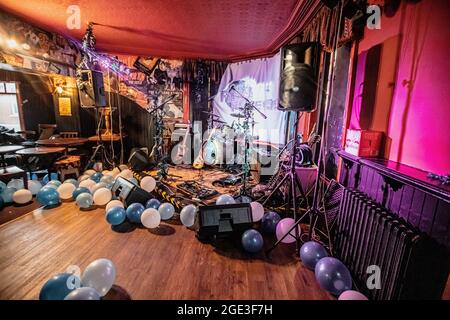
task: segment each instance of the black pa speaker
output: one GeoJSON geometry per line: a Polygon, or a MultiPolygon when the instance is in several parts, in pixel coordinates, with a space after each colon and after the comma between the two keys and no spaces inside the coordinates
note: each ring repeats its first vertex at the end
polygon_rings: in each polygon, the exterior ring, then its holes
{"type": "Polygon", "coordinates": [[[81,73],[82,89],[79,90],[79,94],[81,106],[85,108],[104,107],[106,106],[106,99],[103,79],[103,75],[100,71],[86,70],[82,70],[81,73]]]}
{"type": "Polygon", "coordinates": [[[215,237],[220,238],[228,237],[233,234],[239,234],[251,228],[253,221],[251,207],[249,203],[241,203],[237,204],[204,206],[199,207],[199,228],[197,232],[197,238],[201,241],[207,242],[211,240],[215,237]]]}
{"type": "Polygon", "coordinates": [[[288,45],[283,48],[281,54],[281,75],[279,97],[279,105],[278,109],[284,111],[291,111],[310,112],[314,111],[316,107],[315,103],[316,99],[319,49],[318,43],[301,43],[288,45]]]}
{"type": "Polygon", "coordinates": [[[118,199],[125,203],[126,207],[133,203],[140,203],[145,206],[147,201],[153,198],[150,194],[141,188],[135,185],[131,182],[121,177],[118,177],[115,182],[111,190],[114,198],[118,199]]]}
{"type": "Polygon", "coordinates": [[[131,154],[128,160],[128,164],[133,171],[143,172],[142,171],[150,170],[156,165],[152,163],[151,163],[148,155],[146,151],[142,149],[136,149],[132,150],[131,154]]]}

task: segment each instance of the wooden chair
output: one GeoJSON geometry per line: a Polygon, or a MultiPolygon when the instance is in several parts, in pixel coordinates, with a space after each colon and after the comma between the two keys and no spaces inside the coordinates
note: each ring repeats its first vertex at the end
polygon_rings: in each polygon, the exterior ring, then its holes
{"type": "Polygon", "coordinates": [[[38,133],[39,135],[38,140],[48,139],[52,136],[53,136],[57,128],[57,125],[55,124],[38,124],[38,133]]]}

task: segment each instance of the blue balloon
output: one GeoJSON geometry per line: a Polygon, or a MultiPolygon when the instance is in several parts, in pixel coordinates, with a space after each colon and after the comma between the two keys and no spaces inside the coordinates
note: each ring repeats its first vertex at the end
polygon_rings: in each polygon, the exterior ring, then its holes
{"type": "Polygon", "coordinates": [[[127,215],[125,209],[121,207],[112,207],[106,212],[106,216],[105,216],[108,223],[114,226],[119,225],[125,221],[127,215]]]}
{"type": "Polygon", "coordinates": [[[0,196],[0,208],[2,208],[4,204],[4,201],[2,196],[0,196]]]}
{"type": "Polygon", "coordinates": [[[352,280],[351,275],[349,271],[345,265],[339,260],[335,258],[331,257],[324,257],[318,261],[315,267],[315,276],[321,288],[326,290],[337,296],[338,296],[343,292],[352,289],[352,280]]]}
{"type": "Polygon", "coordinates": [[[151,199],[147,201],[146,206],[147,209],[152,208],[158,210],[161,204],[161,202],[159,200],[155,199],[151,199]]]}
{"type": "Polygon", "coordinates": [[[303,264],[308,268],[312,270],[314,270],[316,265],[319,260],[323,258],[328,256],[326,249],[319,243],[315,241],[310,241],[303,244],[300,250],[300,258],[303,264]]]}
{"type": "Polygon", "coordinates": [[[100,182],[100,180],[103,176],[104,175],[100,172],[97,172],[93,174],[90,178],[92,180],[96,182],[96,183],[100,182]]]}
{"type": "Polygon", "coordinates": [[[82,208],[86,209],[91,207],[93,204],[93,196],[89,193],[82,193],[76,197],[76,204],[81,208],[82,208]]]}
{"type": "Polygon", "coordinates": [[[65,183],[69,183],[73,184],[76,188],[79,186],[79,182],[75,179],[68,179],[63,182],[65,183]]]}
{"type": "Polygon", "coordinates": [[[75,189],[72,195],[72,198],[75,199],[81,194],[84,193],[89,193],[89,194],[91,193],[89,189],[85,187],[79,187],[75,189]]]}
{"type": "Polygon", "coordinates": [[[52,188],[53,187],[43,186],[45,187],[41,188],[37,194],[37,198],[38,202],[45,206],[51,206],[59,204],[60,200],[59,194],[56,189],[52,188]]]}
{"type": "Polygon", "coordinates": [[[52,180],[48,182],[47,185],[56,185],[54,186],[59,187],[62,183],[58,180],[52,180]]]}
{"type": "Polygon", "coordinates": [[[261,227],[263,232],[268,233],[275,233],[276,231],[276,227],[281,218],[276,212],[268,212],[266,213],[265,213],[261,221],[261,227]]]}
{"type": "Polygon", "coordinates": [[[47,174],[43,177],[42,182],[43,184],[47,184],[50,180],[58,180],[58,176],[57,173],[51,173],[51,177],[49,179],[49,175],[47,174]]]}
{"type": "Polygon", "coordinates": [[[251,229],[246,231],[245,231],[242,236],[241,241],[243,247],[245,251],[252,253],[254,253],[259,252],[262,248],[264,243],[261,235],[257,230],[251,229]]]}
{"type": "Polygon", "coordinates": [[[63,300],[68,294],[74,290],[80,285],[81,281],[78,277],[73,274],[69,273],[61,273],[54,276],[45,283],[40,292],[39,296],[39,300],[63,300]]]}
{"type": "Polygon", "coordinates": [[[13,201],[13,197],[12,199],[13,194],[18,190],[16,188],[8,187],[6,187],[3,191],[1,195],[2,199],[4,203],[12,203],[13,201]]]}
{"type": "Polygon", "coordinates": [[[7,186],[4,182],[0,181],[0,194],[5,190],[7,186]]]}
{"type": "Polygon", "coordinates": [[[126,214],[129,220],[134,223],[141,223],[141,216],[145,208],[142,204],[138,203],[132,203],[126,210],[126,214]]]}

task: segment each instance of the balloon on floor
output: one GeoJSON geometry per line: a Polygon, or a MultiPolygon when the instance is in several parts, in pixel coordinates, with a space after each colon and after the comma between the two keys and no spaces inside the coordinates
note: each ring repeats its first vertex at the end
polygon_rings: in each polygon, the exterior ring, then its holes
{"type": "Polygon", "coordinates": [[[155,199],[151,199],[149,200],[148,200],[146,204],[146,208],[150,208],[159,209],[159,208],[161,204],[161,202],[159,200],[155,199]]]}
{"type": "Polygon", "coordinates": [[[72,195],[72,197],[75,201],[76,199],[80,194],[85,193],[89,193],[89,194],[91,193],[89,189],[85,187],[79,187],[75,189],[72,195]]]}
{"type": "Polygon", "coordinates": [[[79,279],[73,279],[78,277],[71,273],[61,273],[54,276],[47,281],[43,286],[40,291],[39,296],[39,300],[62,300],[69,294],[77,288],[71,284],[75,283],[80,283],[79,279]]]}
{"type": "Polygon", "coordinates": [[[100,300],[100,296],[98,292],[93,288],[87,287],[82,287],[74,290],[67,295],[64,299],[65,300],[100,300]]]}
{"type": "Polygon", "coordinates": [[[152,192],[155,189],[156,185],[156,181],[153,177],[149,176],[145,176],[141,181],[140,183],[140,187],[144,190],[148,192],[152,192]]]}
{"type": "Polygon", "coordinates": [[[74,184],[70,183],[64,183],[58,187],[57,190],[60,195],[61,199],[66,200],[71,199],[72,197],[72,195],[76,188],[74,184]]]}
{"type": "Polygon", "coordinates": [[[257,222],[261,220],[264,215],[264,209],[263,205],[258,202],[254,201],[255,202],[251,202],[250,205],[252,210],[252,214],[253,222],[257,222]]]}
{"type": "Polygon", "coordinates": [[[175,212],[175,210],[174,206],[170,203],[164,203],[159,206],[158,210],[161,216],[162,221],[163,220],[167,220],[172,218],[175,212]]]}
{"type": "Polygon", "coordinates": [[[346,291],[345,291],[339,295],[338,300],[368,300],[368,298],[366,296],[359,292],[354,290],[348,290],[346,291]]]}
{"type": "Polygon", "coordinates": [[[79,185],[79,182],[75,179],[68,179],[63,182],[64,183],[70,183],[74,185],[76,187],[80,186],[79,185]]]}
{"type": "MultiPolygon", "coordinates": [[[[276,227],[276,236],[279,241],[290,229],[291,229],[294,224],[295,223],[294,219],[290,218],[285,218],[281,220],[280,220],[276,227]]],[[[295,234],[295,229],[292,229],[292,231],[281,241],[284,243],[292,243],[296,241],[295,234]]],[[[301,233],[301,229],[299,224],[298,226],[298,235],[302,234],[301,233]]]]}
{"type": "Polygon", "coordinates": [[[339,260],[335,258],[331,257],[325,257],[318,261],[315,267],[315,276],[321,288],[322,288],[337,296],[343,292],[352,289],[352,280],[351,275],[349,271],[345,265],[339,260]]]}
{"type": "Polygon", "coordinates": [[[101,297],[105,296],[114,284],[116,276],[116,270],[114,265],[112,261],[107,259],[102,258],[97,260],[96,260],[89,264],[84,271],[81,278],[81,283],[83,287],[89,287],[95,289],[101,297]]]}
{"type": "Polygon", "coordinates": [[[17,191],[12,195],[13,202],[20,205],[26,204],[32,201],[33,194],[28,190],[26,189],[22,189],[17,191]]]}
{"type": "Polygon", "coordinates": [[[160,224],[161,221],[161,217],[159,211],[153,208],[149,208],[144,210],[141,216],[141,222],[145,227],[150,229],[157,228],[160,224]]]}
{"type": "Polygon", "coordinates": [[[129,222],[137,223],[141,223],[141,216],[143,212],[145,209],[143,205],[139,203],[134,203],[127,207],[126,212],[127,218],[131,221],[129,222]]]}
{"type": "Polygon", "coordinates": [[[323,258],[328,256],[328,254],[325,248],[319,243],[315,241],[309,241],[305,243],[304,243],[300,249],[300,258],[303,264],[309,269],[314,270],[316,265],[319,260],[323,258]]]}
{"type": "Polygon", "coordinates": [[[112,196],[112,194],[110,190],[104,187],[102,187],[95,192],[93,196],[93,200],[96,205],[101,206],[105,205],[111,200],[112,196]]]}
{"type": "Polygon", "coordinates": [[[241,241],[244,250],[250,253],[255,253],[259,252],[263,248],[263,244],[264,244],[262,236],[257,230],[251,229],[246,231],[245,231],[242,236],[241,241]]]}
{"type": "Polygon", "coordinates": [[[216,205],[220,205],[235,204],[236,202],[234,198],[230,195],[226,194],[219,196],[216,201],[216,205]]]}
{"type": "Polygon", "coordinates": [[[44,206],[52,206],[56,205],[60,203],[60,198],[59,194],[56,189],[55,189],[51,187],[44,186],[46,187],[41,188],[39,192],[37,194],[37,198],[38,202],[42,204],[44,206]]]}
{"type": "Polygon", "coordinates": [[[89,193],[82,193],[78,195],[76,199],[76,204],[81,208],[86,209],[90,208],[93,204],[93,198],[91,194],[89,193]]]}
{"type": "Polygon", "coordinates": [[[105,210],[106,212],[110,209],[114,207],[119,207],[124,208],[124,204],[119,200],[111,200],[106,206],[105,210]]]}
{"type": "Polygon", "coordinates": [[[268,233],[275,233],[276,231],[276,227],[279,222],[281,218],[278,213],[274,212],[266,212],[262,218],[261,223],[261,228],[263,232],[268,233]]]}
{"type": "Polygon", "coordinates": [[[105,215],[107,222],[113,226],[116,226],[121,224],[125,221],[126,217],[126,212],[124,208],[119,206],[116,206],[106,211],[106,215],[105,215]]]}
{"type": "Polygon", "coordinates": [[[9,187],[6,187],[3,191],[1,195],[2,198],[4,203],[12,203],[13,201],[13,197],[12,199],[13,194],[17,191],[17,189],[9,187]]]}
{"type": "Polygon", "coordinates": [[[195,205],[189,204],[182,209],[180,213],[180,220],[183,225],[187,227],[190,227],[194,225],[196,216],[197,208],[195,205]]]}

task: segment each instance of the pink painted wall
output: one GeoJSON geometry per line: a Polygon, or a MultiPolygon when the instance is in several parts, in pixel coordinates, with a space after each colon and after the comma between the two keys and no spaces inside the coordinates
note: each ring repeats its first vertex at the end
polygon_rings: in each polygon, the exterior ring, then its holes
{"type": "MultiPolygon", "coordinates": [[[[370,129],[385,131],[387,137],[386,158],[424,170],[444,174],[450,173],[450,91],[449,86],[450,64],[450,0],[423,0],[415,4],[404,2],[393,18],[382,17],[380,30],[365,30],[365,35],[359,46],[359,57],[355,87],[359,87],[357,80],[364,76],[366,54],[370,49],[378,45],[382,45],[380,67],[377,77],[376,90],[372,123],[370,129]]],[[[355,97],[353,104],[350,127],[359,128],[361,119],[361,102],[358,98],[361,88],[355,88],[355,97]]]]}

